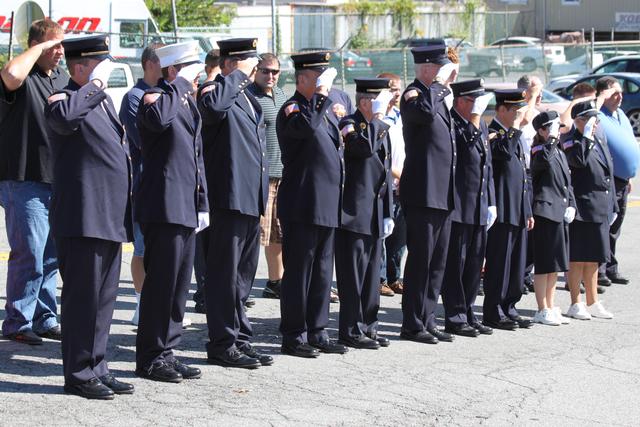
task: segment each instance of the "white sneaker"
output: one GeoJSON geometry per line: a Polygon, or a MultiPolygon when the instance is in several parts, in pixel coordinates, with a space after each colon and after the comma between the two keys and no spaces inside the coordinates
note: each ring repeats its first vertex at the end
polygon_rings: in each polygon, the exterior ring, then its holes
{"type": "Polygon", "coordinates": [[[556,326],[560,326],[560,321],[556,317],[554,311],[548,308],[538,311],[534,316],[533,321],[536,323],[540,323],[545,325],[556,326]]]}
{"type": "Polygon", "coordinates": [[[605,309],[601,301],[598,301],[593,304],[589,306],[588,307],[589,311],[593,317],[605,319],[613,319],[613,314],[605,309]]]}
{"type": "Polygon", "coordinates": [[[584,302],[579,302],[570,306],[565,316],[581,320],[591,320],[591,314],[587,311],[586,306],[584,302]]]}
{"type": "Polygon", "coordinates": [[[137,303],[136,306],[136,308],[133,316],[131,320],[131,324],[137,326],[138,326],[139,320],[139,303],[137,303]]]}
{"type": "Polygon", "coordinates": [[[556,317],[560,322],[562,324],[570,324],[570,319],[567,317],[563,316],[560,307],[557,307],[557,306],[552,309],[556,317]]]}

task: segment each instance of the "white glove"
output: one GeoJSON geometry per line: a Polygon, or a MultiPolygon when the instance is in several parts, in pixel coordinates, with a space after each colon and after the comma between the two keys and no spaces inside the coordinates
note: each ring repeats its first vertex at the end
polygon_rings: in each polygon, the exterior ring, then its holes
{"type": "Polygon", "coordinates": [[[333,82],[337,75],[337,71],[334,67],[329,67],[323,72],[318,77],[316,81],[316,88],[323,86],[330,90],[332,86],[333,82]]]}
{"type": "Polygon", "coordinates": [[[482,115],[485,111],[488,105],[488,104],[492,97],[492,94],[489,93],[475,98],[473,106],[471,112],[472,115],[482,115]]]}
{"type": "Polygon", "coordinates": [[[199,63],[195,63],[197,64],[192,64],[188,66],[181,68],[177,74],[177,78],[181,77],[188,81],[189,83],[193,83],[198,76],[204,69],[204,65],[199,63]]]}
{"type": "Polygon", "coordinates": [[[593,135],[595,128],[595,124],[598,118],[594,116],[589,119],[585,125],[583,135],[584,136],[589,139],[593,139],[593,135]]]}
{"type": "Polygon", "coordinates": [[[491,228],[491,227],[495,222],[497,218],[497,207],[495,206],[489,206],[488,208],[487,221],[487,229],[491,228]]]}
{"type": "Polygon", "coordinates": [[[444,97],[444,102],[448,110],[451,110],[453,103],[454,97],[452,93],[450,93],[444,97]]]}
{"type": "Polygon", "coordinates": [[[560,126],[560,119],[558,118],[554,120],[553,120],[550,126],[550,131],[549,129],[550,135],[551,137],[558,138],[559,134],[560,126]]]}
{"type": "Polygon", "coordinates": [[[198,212],[198,225],[196,229],[195,228],[195,233],[198,233],[208,227],[210,223],[210,216],[208,212],[198,212]]]}
{"type": "Polygon", "coordinates": [[[394,95],[388,90],[382,90],[376,98],[372,100],[372,110],[373,114],[380,114],[384,116],[389,108],[389,104],[394,95]]]}
{"type": "Polygon", "coordinates": [[[609,222],[609,225],[612,225],[616,220],[618,216],[618,214],[614,212],[613,211],[612,216],[609,222]]]}
{"type": "Polygon", "coordinates": [[[566,208],[564,215],[564,221],[568,223],[568,224],[572,223],[575,218],[576,213],[576,209],[570,206],[566,208]]]}
{"type": "Polygon", "coordinates": [[[383,239],[385,239],[391,235],[395,226],[394,220],[390,218],[384,218],[383,221],[383,239]]]}
{"type": "Polygon", "coordinates": [[[105,89],[108,87],[108,81],[111,73],[115,65],[110,59],[104,59],[94,68],[89,77],[89,81],[98,80],[102,83],[102,88],[105,89]]]}
{"type": "Polygon", "coordinates": [[[453,72],[458,70],[459,68],[459,64],[452,63],[448,63],[448,64],[443,65],[439,70],[436,76],[436,79],[440,78],[443,83],[443,84],[450,83],[450,81],[449,80],[453,72]]]}

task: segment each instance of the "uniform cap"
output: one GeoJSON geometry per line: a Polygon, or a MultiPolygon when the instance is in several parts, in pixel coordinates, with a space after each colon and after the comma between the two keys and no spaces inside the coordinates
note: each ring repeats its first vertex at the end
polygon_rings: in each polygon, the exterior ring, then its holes
{"type": "Polygon", "coordinates": [[[258,38],[234,38],[217,41],[220,53],[220,56],[225,57],[225,56],[234,57],[245,59],[252,57],[257,57],[257,46],[258,38]]]}
{"type": "MultiPolygon", "coordinates": [[[[533,127],[536,131],[551,124],[554,121],[559,118],[558,112],[549,110],[549,111],[542,112],[535,117],[532,122],[533,127]]],[[[561,127],[565,126],[562,123],[560,126],[561,127]]]]}
{"type": "Polygon", "coordinates": [[[322,72],[329,67],[329,61],[331,57],[331,53],[327,51],[320,51],[316,52],[300,53],[291,55],[291,58],[294,63],[294,68],[297,70],[313,70],[322,72]]]}
{"type": "Polygon", "coordinates": [[[425,46],[416,47],[411,50],[415,64],[434,63],[432,64],[443,65],[450,63],[447,53],[447,47],[443,39],[434,39],[429,41],[429,44],[425,46]]]}
{"type": "Polygon", "coordinates": [[[389,89],[391,80],[387,78],[357,78],[353,80],[356,84],[356,93],[370,93],[377,94],[381,92],[382,90],[389,89]]]}
{"type": "Polygon", "coordinates": [[[571,115],[572,119],[579,117],[588,118],[592,117],[597,116],[599,112],[595,103],[596,102],[589,100],[591,101],[586,101],[578,103],[573,106],[571,111],[571,115]]]}
{"type": "Polygon", "coordinates": [[[92,35],[94,36],[82,37],[76,37],[63,40],[61,45],[64,47],[66,60],[87,58],[101,60],[109,58],[111,59],[109,48],[110,40],[108,35],[92,35]]]}
{"type": "Polygon", "coordinates": [[[504,105],[522,107],[527,105],[526,98],[526,91],[519,89],[503,89],[501,90],[495,90],[496,105],[504,105]]]}
{"type": "Polygon", "coordinates": [[[484,83],[484,79],[473,79],[464,81],[451,83],[450,86],[454,97],[462,97],[466,96],[473,97],[477,97],[481,96],[485,94],[484,83]]]}
{"type": "Polygon", "coordinates": [[[200,62],[200,53],[198,41],[194,40],[164,46],[156,49],[155,52],[159,59],[161,68],[165,68],[174,65],[190,63],[196,62],[200,62]]]}

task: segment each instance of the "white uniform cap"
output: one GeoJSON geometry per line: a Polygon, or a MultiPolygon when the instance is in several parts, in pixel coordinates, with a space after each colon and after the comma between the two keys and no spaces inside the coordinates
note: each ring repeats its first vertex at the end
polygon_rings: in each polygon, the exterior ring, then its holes
{"type": "Polygon", "coordinates": [[[169,66],[193,62],[200,62],[199,41],[193,40],[190,41],[173,44],[161,47],[155,50],[155,52],[159,58],[161,69],[169,66]]]}

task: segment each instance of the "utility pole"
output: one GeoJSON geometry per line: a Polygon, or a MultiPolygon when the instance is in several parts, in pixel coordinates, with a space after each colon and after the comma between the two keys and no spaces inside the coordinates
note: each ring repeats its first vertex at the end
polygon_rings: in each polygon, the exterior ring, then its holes
{"type": "Polygon", "coordinates": [[[177,21],[176,4],[176,0],[172,0],[171,2],[172,10],[172,14],[174,33],[175,40],[174,43],[178,41],[178,26],[177,21]]]}
{"type": "Polygon", "coordinates": [[[271,0],[271,9],[272,17],[271,15],[272,35],[272,44],[271,49],[274,54],[277,55],[277,33],[276,10],[276,0],[271,0]]]}

